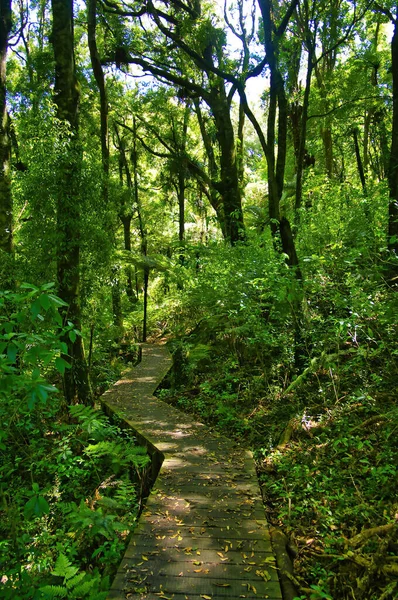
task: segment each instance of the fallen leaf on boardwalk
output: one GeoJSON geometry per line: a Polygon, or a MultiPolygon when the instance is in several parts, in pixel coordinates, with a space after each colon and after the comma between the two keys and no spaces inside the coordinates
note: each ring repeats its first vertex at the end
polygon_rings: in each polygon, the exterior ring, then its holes
{"type": "Polygon", "coordinates": [[[221,552],[217,552],[217,555],[222,558],[224,558],[224,556],[221,552]]]}
{"type": "Polygon", "coordinates": [[[249,566],[245,568],[244,569],[245,572],[249,572],[253,569],[251,568],[253,567],[249,566]]]}
{"type": "Polygon", "coordinates": [[[267,557],[265,560],[265,562],[269,563],[273,562],[271,563],[274,563],[276,559],[275,558],[274,556],[269,556],[271,557],[267,557]]]}
{"type": "Polygon", "coordinates": [[[201,562],[199,561],[194,561],[194,563],[192,564],[197,565],[201,565],[201,562]]]}
{"type": "Polygon", "coordinates": [[[263,578],[266,582],[270,580],[271,578],[271,576],[267,570],[259,571],[261,570],[256,570],[256,575],[259,577],[263,578]]]}
{"type": "Polygon", "coordinates": [[[202,553],[200,551],[196,551],[196,554],[199,555],[202,553]]]}
{"type": "Polygon", "coordinates": [[[212,597],[207,595],[201,595],[201,598],[204,598],[206,600],[212,600],[212,597]]]}
{"type": "Polygon", "coordinates": [[[177,540],[180,541],[182,541],[183,537],[182,536],[178,536],[177,540]]]}
{"type": "Polygon", "coordinates": [[[244,559],[247,559],[248,557],[244,552],[242,555],[244,559]]]}
{"type": "Polygon", "coordinates": [[[148,561],[148,558],[146,556],[142,555],[142,559],[145,561],[148,561]]]}
{"type": "Polygon", "coordinates": [[[229,551],[229,547],[227,544],[224,549],[225,552],[228,552],[229,551]]]}
{"type": "Polygon", "coordinates": [[[230,585],[229,583],[215,583],[213,584],[217,586],[218,587],[226,588],[231,586],[230,585]]]}
{"type": "Polygon", "coordinates": [[[221,558],[221,560],[222,562],[227,561],[229,561],[229,558],[227,557],[223,557],[225,558],[221,558]]]}
{"type": "Polygon", "coordinates": [[[192,570],[196,573],[198,573],[202,572],[202,568],[198,569],[196,569],[192,570]]]}

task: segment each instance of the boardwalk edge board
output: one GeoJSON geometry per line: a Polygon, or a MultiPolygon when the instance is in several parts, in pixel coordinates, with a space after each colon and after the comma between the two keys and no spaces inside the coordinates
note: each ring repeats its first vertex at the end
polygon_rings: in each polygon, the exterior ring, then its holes
{"type": "Polygon", "coordinates": [[[108,415],[116,415],[123,425],[132,429],[139,443],[147,448],[152,460],[150,477],[153,487],[120,565],[108,596],[108,600],[144,599],[205,600],[252,598],[274,600],[283,600],[252,454],[232,441],[214,432],[188,415],[154,397],[154,393],[172,366],[171,356],[164,344],[142,344],[142,361],[130,371],[100,398],[103,409],[108,415]]]}

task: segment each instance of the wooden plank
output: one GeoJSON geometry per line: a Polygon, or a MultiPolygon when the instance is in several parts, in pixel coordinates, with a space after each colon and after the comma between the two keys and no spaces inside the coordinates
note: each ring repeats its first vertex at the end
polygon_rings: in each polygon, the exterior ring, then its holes
{"type": "Polygon", "coordinates": [[[185,594],[206,595],[212,598],[263,598],[276,597],[281,599],[279,582],[271,580],[266,582],[258,578],[250,580],[227,580],[219,578],[205,578],[200,572],[196,577],[192,576],[163,576],[158,573],[154,575],[150,571],[146,574],[130,572],[122,586],[118,588],[126,594],[137,594],[141,597],[145,597],[144,593],[162,593],[168,596],[172,594],[185,594]]]}
{"type": "Polygon", "coordinates": [[[155,560],[159,557],[166,562],[172,561],[177,562],[188,562],[192,563],[199,562],[203,564],[211,563],[230,564],[240,564],[260,567],[269,564],[274,566],[274,554],[270,551],[262,552],[258,550],[254,552],[249,551],[245,548],[240,550],[231,550],[227,552],[222,551],[221,554],[215,549],[203,549],[199,550],[193,546],[184,548],[168,547],[160,547],[156,548],[152,545],[138,547],[130,545],[127,549],[122,562],[122,565],[129,563],[135,565],[145,560],[141,557],[144,556],[149,560],[155,560]]]}
{"type": "Polygon", "coordinates": [[[155,535],[151,533],[147,535],[143,534],[134,534],[132,544],[137,548],[137,552],[143,552],[142,548],[147,547],[155,549],[170,548],[170,547],[179,549],[190,548],[196,548],[200,550],[212,549],[222,553],[227,546],[232,549],[249,553],[254,552],[271,552],[271,546],[270,541],[266,539],[245,539],[231,540],[228,544],[224,537],[216,537],[216,533],[211,537],[196,537],[189,535],[182,536],[177,533],[165,537],[161,534],[155,535]]]}
{"type": "Polygon", "coordinates": [[[269,539],[269,534],[266,521],[244,520],[241,525],[231,520],[225,520],[218,519],[210,523],[205,520],[194,525],[188,524],[180,519],[176,519],[168,516],[149,515],[143,519],[135,530],[135,534],[140,534],[143,530],[161,534],[170,531],[176,531],[184,533],[187,529],[195,537],[212,537],[216,535],[225,539],[269,539]]]}
{"type": "Polygon", "coordinates": [[[105,395],[104,402],[110,411],[116,412],[136,431],[138,439],[146,444],[160,468],[156,488],[152,490],[109,593],[109,600],[124,600],[128,598],[189,600],[235,598],[266,598],[277,600],[282,598],[252,454],[229,440],[213,432],[172,406],[153,398],[153,392],[168,369],[169,357],[165,347],[148,345],[143,348],[143,362],[132,370],[105,395]]]}

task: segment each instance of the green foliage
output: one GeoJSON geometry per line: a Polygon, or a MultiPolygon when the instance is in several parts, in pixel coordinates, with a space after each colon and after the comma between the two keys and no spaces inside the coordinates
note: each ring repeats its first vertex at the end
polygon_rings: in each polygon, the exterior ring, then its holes
{"type": "MultiPolygon", "coordinates": [[[[37,404],[46,405],[49,395],[58,391],[42,377],[55,370],[62,374],[69,365],[59,354],[67,352],[66,344],[60,340],[65,334],[78,335],[72,324],[65,328],[62,324],[58,309],[66,304],[51,292],[54,284],[45,284],[40,287],[21,283],[18,292],[0,291],[0,398],[5,399],[9,394],[24,400],[30,412],[37,404]]],[[[21,407],[22,412],[26,412],[26,408],[21,407]]]]}
{"type": "Polygon", "coordinates": [[[66,350],[62,337],[81,335],[70,322],[64,328],[57,310],[65,305],[52,291],[53,285],[45,284],[40,287],[24,284],[15,291],[0,292],[0,416],[3,426],[0,436],[0,537],[0,566],[2,574],[1,595],[5,598],[56,598],[97,599],[106,597],[110,576],[117,567],[124,549],[126,537],[134,525],[139,503],[139,492],[149,459],[144,448],[136,447],[134,438],[114,424],[100,411],[81,405],[72,405],[68,413],[56,385],[68,364],[62,357],[66,350]]]}
{"type": "Polygon", "coordinates": [[[382,533],[366,540],[354,551],[378,577],[366,577],[361,563],[353,563],[348,540],[366,530],[394,523],[396,508],[394,479],[398,458],[395,437],[398,425],[395,403],[397,374],[397,294],[386,285],[385,274],[388,267],[385,232],[387,223],[384,185],[370,186],[368,198],[350,187],[313,175],[308,178],[305,190],[312,195],[313,206],[303,209],[296,240],[302,263],[303,280],[301,288],[289,275],[265,236],[250,240],[250,245],[231,249],[217,246],[194,251],[196,264],[187,251],[185,289],[180,291],[173,322],[169,322],[175,337],[169,344],[174,353],[174,370],[159,396],[245,442],[249,441],[256,452],[270,522],[284,530],[300,548],[295,564],[297,578],[312,600],[335,598],[349,599],[353,588],[356,597],[366,600],[392,597],[395,589],[391,574],[376,565],[387,564],[396,553],[396,527],[387,540],[382,533]],[[293,349],[296,343],[303,366],[297,371],[293,349]]]}
{"type": "MultiPolygon", "coordinates": [[[[303,278],[299,283],[285,263],[279,239],[269,235],[267,164],[258,140],[248,126],[230,151],[244,150],[243,197],[248,242],[229,249],[216,241],[222,236],[213,207],[220,208],[220,191],[230,175],[221,174],[220,139],[227,129],[216,122],[214,109],[222,99],[224,80],[209,70],[209,63],[239,80],[266,55],[262,20],[244,2],[226,7],[231,29],[247,44],[241,57],[229,43],[228,27],[209,4],[177,12],[173,3],[163,3],[174,40],[167,39],[154,22],[143,29],[144,20],[122,19],[98,6],[97,41],[100,56],[108,62],[118,53],[146,59],[172,75],[179,88],[145,80],[134,90],[108,66],[106,79],[109,104],[109,176],[104,174],[101,157],[98,89],[89,64],[83,8],[75,25],[76,53],[80,95],[79,145],[71,155],[70,129],[56,117],[50,15],[44,3],[35,1],[14,9],[14,52],[7,52],[7,103],[11,117],[14,256],[1,256],[0,278],[35,282],[0,292],[0,470],[0,562],[6,580],[1,589],[7,599],[41,597],[102,598],[105,578],[118,562],[127,532],[133,527],[148,458],[129,435],[95,409],[77,405],[66,408],[59,385],[69,366],[65,341],[83,336],[97,396],[118,379],[124,362],[135,364],[141,332],[143,273],[150,268],[149,330],[173,336],[174,371],[162,396],[255,448],[262,469],[270,519],[296,536],[300,551],[296,563],[299,579],[311,600],[334,598],[365,600],[393,597],[396,589],[382,569],[395,555],[397,539],[373,538],[355,552],[372,561],[373,582],[366,581],[363,569],[346,559],[344,540],[372,526],[391,522],[394,514],[393,481],[396,462],[397,413],[394,406],[397,372],[397,298],[387,282],[395,257],[385,249],[388,220],[387,177],[392,118],[391,87],[393,73],[386,15],[359,3],[314,3],[311,21],[306,23],[306,4],[292,14],[285,32],[277,31],[274,54],[286,92],[290,121],[285,123],[279,109],[279,132],[289,126],[281,214],[290,218],[303,278]],[[56,280],[57,262],[70,241],[60,239],[60,220],[79,238],[82,326],[62,325],[58,310],[66,308],[47,281],[56,280]],[[304,171],[303,207],[294,211],[296,161],[293,145],[295,115],[300,130],[304,92],[299,82],[311,33],[319,61],[312,80],[306,149],[316,162],[304,171]],[[353,152],[353,129],[357,130],[366,181],[366,192],[361,188],[353,152]],[[177,199],[181,176],[184,180],[185,222],[184,240],[178,239],[179,208],[177,199]],[[192,99],[199,101],[209,148],[203,145],[192,99]],[[64,182],[71,160],[77,167],[74,195],[64,182]],[[127,244],[122,219],[130,216],[131,251],[120,251],[127,244]],[[178,47],[178,40],[204,58],[198,62],[178,47]],[[139,136],[133,149],[132,114],[138,124],[139,136]],[[57,215],[57,203],[61,198],[72,209],[57,215]],[[327,134],[332,159],[326,175],[327,134]],[[292,436],[284,445],[280,440],[287,428],[292,436]],[[130,277],[135,302],[126,295],[130,277]],[[125,147],[127,165],[122,166],[120,147],[125,147]],[[210,110],[201,99],[215,102],[210,110]]],[[[265,114],[271,132],[269,78],[258,78],[265,114]]],[[[284,22],[285,3],[270,2],[275,27],[284,22]]],[[[230,99],[231,116],[238,123],[237,95],[230,99]]],[[[227,107],[217,118],[226,123],[230,116],[227,107]]]]}
{"type": "Polygon", "coordinates": [[[71,561],[63,554],[61,553],[56,561],[54,570],[50,574],[57,578],[63,578],[63,585],[47,585],[40,588],[38,598],[45,600],[51,600],[54,598],[66,598],[94,600],[105,600],[108,591],[100,591],[107,582],[101,581],[98,573],[89,574],[84,572],[79,572],[78,568],[72,565],[71,561]]]}
{"type": "Polygon", "coordinates": [[[49,505],[47,501],[39,492],[39,486],[35,482],[32,486],[32,497],[25,505],[23,513],[25,518],[29,519],[33,517],[40,517],[44,515],[49,513],[49,505]]]}

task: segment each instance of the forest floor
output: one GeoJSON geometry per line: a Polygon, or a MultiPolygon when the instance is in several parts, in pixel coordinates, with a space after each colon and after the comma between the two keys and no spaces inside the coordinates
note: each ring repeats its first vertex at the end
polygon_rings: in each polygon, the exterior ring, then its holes
{"type": "Polygon", "coordinates": [[[308,370],[282,393],[265,384],[263,375],[253,365],[231,359],[231,354],[219,344],[205,343],[192,336],[171,343],[175,358],[174,370],[158,392],[161,398],[190,413],[210,426],[245,444],[254,451],[268,520],[281,534],[294,567],[291,577],[298,591],[296,598],[318,600],[390,600],[398,598],[398,506],[397,502],[398,416],[394,390],[386,385],[367,388],[364,394],[354,394],[348,380],[352,375],[352,370],[343,365],[339,372],[324,365],[308,370]]]}

